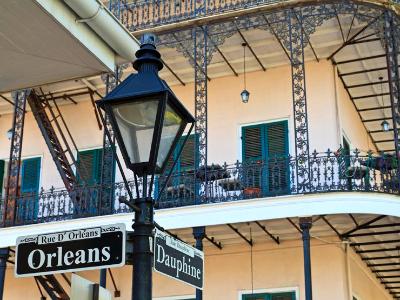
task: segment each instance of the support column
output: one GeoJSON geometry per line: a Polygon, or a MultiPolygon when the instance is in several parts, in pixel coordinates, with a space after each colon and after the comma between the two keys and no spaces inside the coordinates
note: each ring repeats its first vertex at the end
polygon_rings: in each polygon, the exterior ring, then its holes
{"type": "MultiPolygon", "coordinates": [[[[108,116],[104,115],[104,126],[108,127],[103,129],[103,150],[102,159],[101,182],[101,194],[99,206],[99,214],[101,215],[113,213],[114,203],[114,189],[113,185],[115,181],[115,155],[112,146],[115,142],[115,136],[108,116]],[[106,132],[108,129],[109,136],[108,137],[106,132]],[[110,137],[112,141],[108,138],[110,137]]],[[[106,96],[117,86],[123,71],[117,65],[116,72],[112,75],[108,74],[102,77],[102,81],[106,84],[106,96]]],[[[106,289],[107,269],[102,269],[100,272],[100,286],[106,289]]]]}
{"type": "Polygon", "coordinates": [[[300,227],[302,231],[303,248],[304,264],[305,287],[305,300],[312,300],[312,283],[311,268],[310,245],[310,232],[309,232],[312,226],[312,220],[311,216],[306,218],[300,218],[300,227]]]}
{"type": "MultiPolygon", "coordinates": [[[[193,230],[193,235],[195,239],[196,243],[195,245],[197,250],[203,251],[203,240],[205,237],[205,227],[203,226],[201,227],[194,227],[193,230]]],[[[196,300],[201,300],[203,299],[202,290],[198,289],[196,289],[196,300]]]]}
{"type": "Polygon", "coordinates": [[[13,226],[16,221],[17,200],[18,194],[18,187],[20,172],[20,165],[22,146],[24,127],[26,100],[31,90],[23,90],[23,91],[12,92],[14,103],[14,111],[11,143],[9,161],[7,182],[5,194],[4,211],[4,226],[13,226]]]}
{"type": "Polygon", "coordinates": [[[207,166],[207,108],[207,65],[208,61],[207,32],[207,26],[197,27],[193,29],[194,59],[195,81],[195,115],[196,121],[195,128],[195,132],[197,136],[195,150],[196,157],[195,161],[200,167],[204,167],[204,181],[199,183],[199,196],[196,192],[195,204],[202,203],[206,198],[208,193],[207,188],[207,171],[205,167],[207,166]]]}
{"type": "Polygon", "coordinates": [[[310,177],[309,152],[309,143],[308,122],[307,107],[306,84],[305,74],[304,51],[305,44],[303,28],[303,19],[301,10],[296,11],[292,9],[287,13],[289,32],[287,45],[290,51],[292,80],[293,111],[295,138],[295,145],[296,163],[297,191],[302,192],[307,192],[310,188],[310,177]]]}
{"type": "Polygon", "coordinates": [[[0,251],[0,300],[3,300],[3,295],[5,278],[6,274],[6,268],[7,260],[9,256],[9,248],[1,248],[0,251]]]}
{"type": "MultiPolygon", "coordinates": [[[[114,190],[113,186],[115,179],[115,167],[115,157],[113,149],[111,144],[115,144],[115,136],[108,116],[106,114],[104,117],[104,126],[108,127],[103,129],[103,145],[101,179],[101,193],[99,205],[99,215],[111,214],[113,212],[114,196],[114,190]],[[106,131],[107,129],[112,140],[112,141],[107,137],[106,131]]],[[[102,77],[103,82],[105,82],[106,86],[106,95],[110,92],[117,86],[118,80],[119,71],[117,66],[117,70],[114,75],[115,76],[108,74],[102,77]]]]}
{"type": "MultiPolygon", "coordinates": [[[[20,173],[20,165],[25,117],[26,99],[30,92],[29,90],[13,92],[12,95],[14,102],[14,111],[11,143],[8,169],[7,182],[4,205],[3,226],[14,226],[16,219],[16,215],[19,177],[20,173]]],[[[3,294],[6,271],[6,265],[9,254],[9,248],[0,248],[0,300],[3,300],[3,294]]]]}
{"type": "MultiPolygon", "coordinates": [[[[399,47],[397,38],[400,38],[395,34],[396,26],[393,16],[393,12],[390,10],[385,10],[385,22],[384,26],[386,55],[388,74],[389,90],[391,103],[392,117],[394,137],[394,147],[397,159],[400,157],[400,143],[399,139],[400,121],[400,104],[399,100],[400,94],[400,81],[399,83],[400,78],[398,69],[399,67],[398,61],[398,57],[399,47]]],[[[400,177],[400,164],[398,164],[397,177],[400,177]]]]}

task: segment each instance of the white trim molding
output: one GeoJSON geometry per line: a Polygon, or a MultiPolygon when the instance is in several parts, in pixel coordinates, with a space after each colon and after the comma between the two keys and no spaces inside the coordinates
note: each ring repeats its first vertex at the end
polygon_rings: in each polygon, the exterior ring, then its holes
{"type": "Polygon", "coordinates": [[[193,298],[194,300],[196,296],[194,294],[190,294],[190,295],[171,296],[165,297],[158,297],[152,299],[154,300],[176,300],[189,299],[193,298]]]}
{"type": "MultiPolygon", "coordinates": [[[[205,226],[221,225],[230,223],[253,222],[251,221],[278,219],[292,217],[315,215],[346,214],[373,214],[395,216],[400,217],[400,196],[380,193],[346,192],[336,192],[305,195],[294,195],[227,202],[216,203],[157,210],[155,214],[155,220],[166,229],[175,229],[205,226]]],[[[87,228],[119,223],[124,223],[128,231],[132,227],[133,213],[123,213],[111,215],[30,225],[0,228],[0,247],[15,246],[16,238],[20,236],[31,235],[83,228],[87,228]]]]}

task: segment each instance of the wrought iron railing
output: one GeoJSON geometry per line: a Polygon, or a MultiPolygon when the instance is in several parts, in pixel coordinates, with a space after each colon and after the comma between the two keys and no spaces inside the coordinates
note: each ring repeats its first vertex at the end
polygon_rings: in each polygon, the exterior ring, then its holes
{"type": "MultiPolygon", "coordinates": [[[[351,155],[344,155],[340,152],[334,153],[330,151],[323,153],[314,152],[310,157],[310,183],[300,186],[296,183],[296,166],[297,160],[293,157],[277,157],[262,161],[208,166],[205,173],[203,167],[197,170],[172,175],[169,181],[165,185],[166,177],[158,177],[153,187],[153,196],[156,201],[156,208],[160,209],[192,205],[242,200],[246,199],[272,197],[282,195],[287,195],[346,191],[377,192],[399,194],[400,186],[396,159],[390,156],[361,155],[358,151],[351,155]],[[164,185],[166,186],[161,195],[160,188],[164,185]]],[[[120,197],[128,198],[127,189],[123,183],[117,183],[112,186],[77,187],[71,192],[53,189],[46,191],[42,190],[39,194],[26,194],[18,198],[14,225],[20,225],[112,214],[129,212],[129,208],[120,202],[120,197]],[[101,199],[108,199],[108,203],[101,203],[101,199]],[[103,198],[105,192],[108,196],[103,198]]],[[[130,190],[135,195],[134,183],[129,181],[130,190]]]]}
{"type": "Polygon", "coordinates": [[[286,2],[289,0],[135,0],[131,1],[117,0],[111,0],[107,2],[110,9],[114,14],[130,31],[134,31],[151,27],[173,23],[185,20],[193,19],[204,16],[208,16],[241,9],[256,7],[262,5],[272,4],[282,2],[286,2]]]}

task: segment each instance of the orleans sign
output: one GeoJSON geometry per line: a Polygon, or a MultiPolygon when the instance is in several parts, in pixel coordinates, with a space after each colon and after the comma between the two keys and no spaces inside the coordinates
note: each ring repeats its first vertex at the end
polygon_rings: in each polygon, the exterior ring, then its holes
{"type": "Polygon", "coordinates": [[[125,265],[125,224],[115,224],[104,226],[53,233],[19,237],[16,244],[16,250],[15,273],[16,277],[22,277],[78,271],[103,268],[118,267],[125,265]]]}

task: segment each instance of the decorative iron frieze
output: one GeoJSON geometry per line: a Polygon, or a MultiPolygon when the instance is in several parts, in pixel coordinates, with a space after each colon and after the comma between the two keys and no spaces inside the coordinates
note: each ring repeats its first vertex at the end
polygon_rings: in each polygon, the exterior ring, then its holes
{"type": "Polygon", "coordinates": [[[293,10],[289,10],[287,14],[288,24],[288,35],[285,42],[289,47],[291,60],[292,82],[293,112],[295,139],[295,145],[297,177],[297,187],[299,191],[303,191],[305,192],[309,190],[310,180],[309,147],[308,117],[307,110],[307,99],[305,74],[304,51],[304,42],[303,19],[301,11],[296,12],[293,10]]]}
{"type": "MultiPolygon", "coordinates": [[[[205,27],[197,27],[193,29],[194,58],[195,66],[194,68],[195,72],[195,116],[196,120],[195,127],[195,132],[197,136],[196,147],[195,152],[197,157],[195,159],[200,167],[207,166],[207,131],[208,127],[207,110],[207,84],[208,40],[207,33],[209,28],[205,27]]],[[[207,194],[207,180],[200,183],[200,201],[204,201],[204,198],[207,194]]],[[[204,178],[207,178],[206,173],[204,178]]]]}
{"type": "MultiPolygon", "coordinates": [[[[389,88],[391,104],[392,115],[392,119],[394,135],[394,146],[397,159],[400,158],[400,143],[399,139],[400,121],[400,103],[399,98],[400,88],[399,65],[398,59],[399,47],[399,36],[396,31],[399,25],[395,21],[393,17],[393,13],[389,11],[385,11],[385,43],[389,88]]],[[[400,164],[398,164],[398,169],[397,171],[398,177],[400,180],[400,164]]]]}
{"type": "MultiPolygon", "coordinates": [[[[106,114],[104,117],[104,123],[103,125],[107,128],[103,128],[103,148],[101,170],[101,181],[100,183],[102,187],[100,200],[99,207],[99,213],[102,214],[108,213],[111,214],[113,210],[114,196],[113,186],[115,177],[114,172],[115,174],[115,156],[113,148],[113,145],[115,145],[115,135],[108,116],[106,114]],[[108,137],[106,132],[107,130],[109,135],[108,137]]],[[[115,74],[106,74],[102,75],[102,79],[106,86],[106,95],[110,93],[118,84],[122,75],[122,68],[117,68],[115,74]]]]}

